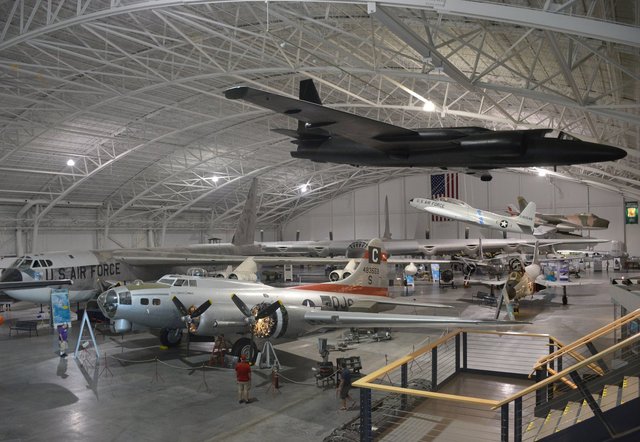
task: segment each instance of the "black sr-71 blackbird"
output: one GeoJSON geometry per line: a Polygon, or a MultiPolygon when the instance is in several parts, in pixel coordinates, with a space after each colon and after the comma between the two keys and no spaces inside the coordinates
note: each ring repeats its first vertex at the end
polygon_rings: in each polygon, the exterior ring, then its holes
{"type": "Polygon", "coordinates": [[[298,150],[291,152],[292,157],[308,159],[317,162],[326,162],[364,166],[397,167],[433,167],[461,169],[466,173],[479,175],[484,182],[492,179],[488,170],[507,167],[555,166],[592,163],[618,160],[626,156],[626,152],[620,148],[583,141],[562,132],[557,138],[547,136],[552,129],[514,130],[495,131],[480,127],[460,127],[417,129],[408,129],[323,106],[313,81],[309,79],[300,82],[299,100],[245,86],[231,88],[225,91],[226,98],[244,100],[254,104],[289,116],[298,120],[298,130],[278,129],[273,130],[293,138],[298,150]]]}

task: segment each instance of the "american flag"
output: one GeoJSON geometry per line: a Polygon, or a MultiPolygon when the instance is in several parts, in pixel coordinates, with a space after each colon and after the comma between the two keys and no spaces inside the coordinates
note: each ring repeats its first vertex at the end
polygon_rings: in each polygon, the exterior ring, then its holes
{"type": "MultiPolygon", "coordinates": [[[[448,173],[444,174],[431,175],[431,196],[433,199],[441,197],[445,197],[458,198],[458,173],[448,173]]],[[[448,221],[451,219],[436,215],[432,215],[432,221],[448,221]]]]}

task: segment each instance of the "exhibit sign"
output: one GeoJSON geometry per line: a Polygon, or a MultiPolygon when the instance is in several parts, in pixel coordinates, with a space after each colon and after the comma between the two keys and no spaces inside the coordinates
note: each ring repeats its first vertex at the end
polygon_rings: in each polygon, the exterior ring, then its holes
{"type": "Polygon", "coordinates": [[[431,264],[431,272],[433,281],[436,282],[440,280],[440,265],[438,264],[431,264]]]}
{"type": "Polygon", "coordinates": [[[71,325],[71,317],[68,288],[62,288],[60,289],[51,289],[51,300],[53,323],[54,328],[59,325],[66,324],[71,325]]]}
{"type": "Polygon", "coordinates": [[[625,204],[625,224],[638,224],[638,201],[626,201],[625,204]]]}

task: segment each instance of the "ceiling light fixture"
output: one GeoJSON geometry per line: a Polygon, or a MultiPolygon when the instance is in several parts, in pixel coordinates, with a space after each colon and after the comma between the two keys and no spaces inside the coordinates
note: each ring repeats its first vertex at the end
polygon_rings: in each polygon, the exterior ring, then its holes
{"type": "Polygon", "coordinates": [[[547,170],[540,168],[539,168],[537,172],[538,172],[538,176],[542,177],[546,177],[547,175],[547,170]]]}
{"type": "Polygon", "coordinates": [[[426,112],[434,112],[436,109],[436,107],[434,103],[430,100],[426,100],[423,105],[423,110],[426,112]]]}
{"type": "Polygon", "coordinates": [[[66,163],[67,165],[68,166],[73,166],[75,165],[75,161],[73,159],[69,159],[69,161],[68,159],[66,163]]]}
{"type": "Polygon", "coordinates": [[[213,176],[209,178],[215,183],[217,183],[218,182],[220,178],[217,176],[213,176]]]}
{"type": "Polygon", "coordinates": [[[309,186],[308,184],[304,184],[298,187],[300,188],[301,193],[305,193],[309,190],[309,186]]]}

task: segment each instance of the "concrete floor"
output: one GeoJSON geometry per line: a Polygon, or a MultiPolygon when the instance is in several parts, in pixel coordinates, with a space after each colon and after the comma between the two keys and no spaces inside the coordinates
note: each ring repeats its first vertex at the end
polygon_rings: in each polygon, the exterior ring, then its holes
{"type": "MultiPolygon", "coordinates": [[[[17,303],[11,312],[3,313],[6,322],[0,328],[0,414],[2,418],[0,441],[76,440],[119,441],[192,441],[219,440],[230,441],[251,440],[272,441],[295,440],[320,441],[340,425],[357,416],[357,411],[340,411],[334,388],[321,389],[316,386],[311,368],[320,360],[317,350],[317,334],[275,347],[283,367],[278,393],[270,389],[270,371],[255,368],[251,404],[238,404],[233,370],[218,368],[200,369],[208,359],[211,344],[194,343],[188,357],[185,348],[160,350],[158,338],[146,333],[118,336],[98,333],[98,343],[102,357],[96,366],[93,352],[87,357],[62,359],[57,356],[57,338],[43,322],[37,337],[20,332],[18,336],[9,337],[9,323],[16,319],[35,319],[40,309],[17,303]]],[[[519,331],[549,333],[567,343],[611,321],[613,316],[609,284],[569,288],[569,305],[563,306],[559,295],[547,294],[522,302],[520,319],[533,322],[513,329],[519,331]]],[[[351,345],[346,352],[332,352],[331,358],[361,355],[364,373],[372,371],[442,334],[444,330],[413,329],[393,332],[393,340],[351,345]]],[[[478,288],[439,289],[430,285],[417,287],[413,296],[420,302],[439,302],[454,305],[461,316],[490,319],[494,312],[492,308],[471,303],[469,299],[478,288]]],[[[343,335],[340,330],[321,334],[333,345],[343,335]]],[[[73,348],[78,340],[79,325],[74,324],[68,339],[73,348]]],[[[613,273],[587,276],[606,279],[613,273]]],[[[396,312],[411,312],[411,308],[401,308],[396,312]]]]}

